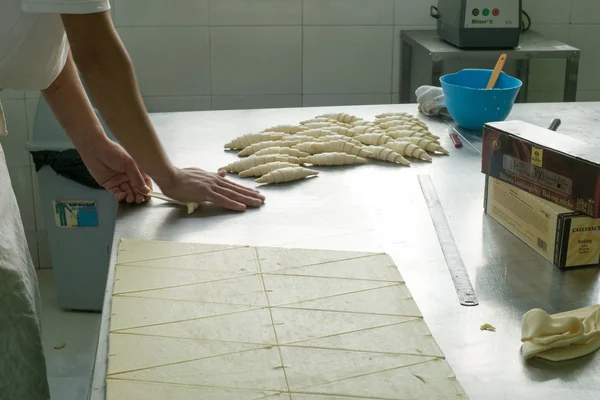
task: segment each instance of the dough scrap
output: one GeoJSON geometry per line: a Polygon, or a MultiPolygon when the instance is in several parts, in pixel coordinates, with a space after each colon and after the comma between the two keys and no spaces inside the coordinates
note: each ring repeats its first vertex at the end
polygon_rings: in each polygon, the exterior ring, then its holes
{"type": "Polygon", "coordinates": [[[580,357],[592,353],[600,348],[600,304],[558,314],[550,315],[540,309],[532,309],[523,316],[521,339],[523,343],[522,348],[522,354],[525,359],[536,357],[552,361],[562,361],[580,357]]]}
{"type": "Polygon", "coordinates": [[[488,323],[486,323],[480,326],[480,330],[485,331],[496,332],[496,328],[492,325],[488,323]]]}

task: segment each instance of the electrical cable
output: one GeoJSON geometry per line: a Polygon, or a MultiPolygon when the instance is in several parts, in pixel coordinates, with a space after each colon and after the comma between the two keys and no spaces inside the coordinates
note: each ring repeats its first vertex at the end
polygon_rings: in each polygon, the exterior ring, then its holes
{"type": "Polygon", "coordinates": [[[529,30],[530,30],[532,23],[531,19],[529,15],[526,11],[522,10],[522,13],[525,18],[523,20],[522,18],[521,25],[521,32],[523,33],[528,31],[529,30]],[[527,22],[525,22],[525,20],[526,18],[527,22]]]}

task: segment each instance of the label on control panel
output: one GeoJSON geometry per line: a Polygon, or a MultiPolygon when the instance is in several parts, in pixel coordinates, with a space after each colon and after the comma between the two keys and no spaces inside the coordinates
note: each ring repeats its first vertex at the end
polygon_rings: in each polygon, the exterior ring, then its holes
{"type": "Polygon", "coordinates": [[[514,0],[465,0],[466,4],[465,15],[465,28],[505,28],[518,27],[520,19],[519,8],[514,0]]]}

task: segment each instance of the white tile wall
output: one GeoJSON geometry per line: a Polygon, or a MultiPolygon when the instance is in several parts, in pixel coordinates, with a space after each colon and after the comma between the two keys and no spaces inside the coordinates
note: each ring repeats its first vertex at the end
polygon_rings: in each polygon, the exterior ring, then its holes
{"type": "Polygon", "coordinates": [[[367,1],[361,0],[304,0],[303,13],[303,24],[305,25],[392,25],[394,14],[394,0],[371,0],[367,1]]]}
{"type": "Polygon", "coordinates": [[[165,96],[157,97],[145,96],[144,101],[148,112],[175,112],[190,111],[207,110],[211,109],[211,100],[210,96],[165,96]]]}
{"type": "Polygon", "coordinates": [[[304,30],[303,47],[303,94],[321,94],[344,93],[356,94],[365,93],[391,93],[393,26],[305,26],[304,30]]]}
{"type": "MultiPolygon", "coordinates": [[[[112,0],[114,22],[134,62],[137,76],[147,109],[151,112],[187,111],[213,109],[237,109],[393,103],[399,102],[400,52],[400,31],[411,29],[435,29],[435,20],[429,16],[429,7],[436,1],[398,0],[170,0],[112,0]]],[[[10,135],[0,140],[5,149],[11,174],[15,176],[16,190],[34,260],[42,268],[51,267],[51,262],[36,173],[23,143],[31,137],[39,92],[4,90],[0,94],[8,120],[10,135]]],[[[600,35],[600,0],[522,0],[533,21],[533,30],[580,48],[582,52],[578,101],[600,101],[600,76],[596,71],[600,61],[597,40],[600,35]]],[[[531,65],[530,101],[562,101],[564,62],[559,60],[537,60],[531,65]]],[[[446,72],[474,65],[450,63],[446,72]]],[[[423,64],[416,58],[412,60],[418,66],[423,64]]],[[[509,62],[506,68],[510,73],[513,66],[509,62]]],[[[415,73],[426,73],[422,67],[415,73]]]]}
{"type": "Polygon", "coordinates": [[[279,94],[301,94],[302,46],[302,29],[299,25],[290,27],[219,27],[211,28],[211,46],[212,94],[216,95],[279,94]]]}
{"type": "Polygon", "coordinates": [[[117,4],[113,4],[113,8],[116,9],[114,20],[114,24],[119,27],[180,26],[191,26],[208,25],[209,19],[209,0],[171,0],[167,1],[161,0],[120,0],[117,4]]]}
{"type": "MultiPolygon", "coordinates": [[[[146,96],[167,96],[202,95],[210,93],[209,29],[205,27],[142,27],[138,28],[119,28],[119,33],[134,63],[136,73],[142,93],[146,96]]],[[[122,12],[125,1],[119,4],[122,12]]]]}
{"type": "Polygon", "coordinates": [[[299,93],[298,95],[242,95],[220,96],[212,96],[212,109],[216,110],[237,109],[279,108],[283,108],[302,107],[302,97],[299,93]]]}
{"type": "Polygon", "coordinates": [[[302,0],[211,0],[210,5],[210,24],[216,26],[222,25],[233,26],[241,26],[254,25],[258,26],[273,25],[301,25],[302,17],[302,0]]]}
{"type": "Polygon", "coordinates": [[[306,107],[329,106],[333,104],[338,105],[358,105],[381,104],[391,104],[391,98],[390,94],[324,94],[322,95],[304,95],[303,98],[302,105],[306,107]]]}

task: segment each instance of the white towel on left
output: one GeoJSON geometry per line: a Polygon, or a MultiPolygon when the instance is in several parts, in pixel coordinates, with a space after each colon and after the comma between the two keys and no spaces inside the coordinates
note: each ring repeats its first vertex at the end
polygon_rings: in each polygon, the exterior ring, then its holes
{"type": "Polygon", "coordinates": [[[6,135],[7,133],[7,128],[6,121],[2,105],[1,100],[0,102],[0,136],[6,135]]]}
{"type": "Polygon", "coordinates": [[[415,93],[417,97],[418,107],[419,111],[428,116],[438,116],[449,117],[442,88],[438,87],[424,85],[418,88],[415,93]]]}

